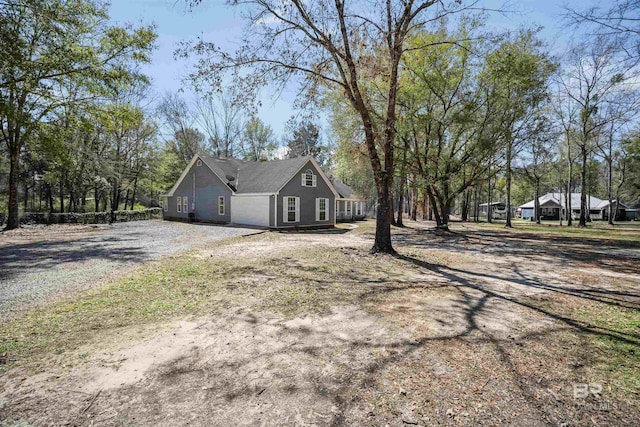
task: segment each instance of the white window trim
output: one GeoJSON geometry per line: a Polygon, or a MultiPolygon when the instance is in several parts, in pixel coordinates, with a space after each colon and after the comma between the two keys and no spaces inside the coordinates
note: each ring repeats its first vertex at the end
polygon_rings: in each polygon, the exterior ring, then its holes
{"type": "Polygon", "coordinates": [[[319,222],[325,222],[330,220],[329,217],[329,199],[327,198],[316,198],[316,221],[319,222]],[[320,213],[322,212],[320,208],[320,204],[323,199],[325,203],[324,211],[325,219],[320,219],[320,213]]]}
{"type": "Polygon", "coordinates": [[[182,199],[179,195],[176,199],[177,201],[177,212],[180,213],[182,212],[182,199]]]}
{"type": "Polygon", "coordinates": [[[308,169],[302,173],[301,178],[302,176],[302,181],[301,183],[303,187],[316,187],[317,185],[317,175],[313,173],[312,169],[308,169]],[[311,185],[307,185],[307,176],[311,174],[311,181],[312,181],[311,185]]]}
{"type": "Polygon", "coordinates": [[[283,196],[283,223],[289,223],[300,222],[300,198],[292,196],[283,196]],[[289,221],[288,217],[289,209],[289,199],[295,199],[295,221],[289,221]]]}
{"type": "Polygon", "coordinates": [[[218,215],[225,215],[226,206],[225,205],[225,197],[223,196],[218,196],[218,215]]]}
{"type": "Polygon", "coordinates": [[[357,216],[361,216],[362,214],[362,202],[356,202],[356,214],[357,216]]]}
{"type": "Polygon", "coordinates": [[[347,216],[351,216],[352,214],[352,201],[347,201],[346,204],[346,214],[347,216]]]}
{"type": "Polygon", "coordinates": [[[188,213],[189,211],[188,197],[187,196],[183,196],[182,198],[183,202],[183,213],[188,213]]]}

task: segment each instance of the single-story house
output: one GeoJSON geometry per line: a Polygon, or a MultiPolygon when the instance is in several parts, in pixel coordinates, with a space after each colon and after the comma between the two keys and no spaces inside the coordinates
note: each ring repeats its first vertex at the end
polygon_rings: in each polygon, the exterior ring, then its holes
{"type": "Polygon", "coordinates": [[[489,212],[491,212],[491,219],[506,219],[507,212],[506,207],[506,203],[502,202],[492,202],[491,204],[487,203],[483,203],[479,204],[479,215],[482,217],[487,217],[489,212]]]}
{"type": "MultiPolygon", "coordinates": [[[[566,205],[566,195],[558,193],[548,193],[539,197],[539,215],[540,219],[558,220],[561,214],[565,219],[566,205]]],[[[609,201],[600,199],[594,196],[588,196],[589,216],[594,220],[604,220],[608,219],[608,213],[609,201]]],[[[526,219],[534,219],[534,199],[520,206],[517,211],[519,217],[526,219]]],[[[572,219],[579,219],[581,207],[581,193],[571,193],[571,201],[572,219]]],[[[628,207],[620,202],[614,200],[612,206],[613,212],[618,207],[618,214],[616,220],[624,220],[626,215],[624,210],[628,207]]]]}
{"type": "Polygon", "coordinates": [[[165,219],[189,220],[218,223],[230,223],[272,228],[331,227],[335,226],[335,202],[339,195],[314,158],[310,156],[262,162],[225,159],[200,154],[195,155],[171,190],[161,198],[165,219]]]}
{"type": "Polygon", "coordinates": [[[331,182],[339,196],[336,198],[335,209],[336,221],[341,222],[360,220],[365,219],[364,199],[359,195],[350,187],[334,177],[330,177],[331,182]]]}

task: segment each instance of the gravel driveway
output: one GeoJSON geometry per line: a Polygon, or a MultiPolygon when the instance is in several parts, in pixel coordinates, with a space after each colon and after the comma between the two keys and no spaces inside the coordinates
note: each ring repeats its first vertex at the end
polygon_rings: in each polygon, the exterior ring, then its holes
{"type": "Polygon", "coordinates": [[[34,305],[46,299],[70,291],[87,288],[105,280],[115,277],[145,262],[222,239],[261,232],[253,229],[151,220],[98,226],[89,232],[63,235],[53,239],[41,238],[2,244],[4,236],[0,233],[0,320],[21,308],[34,305]]]}

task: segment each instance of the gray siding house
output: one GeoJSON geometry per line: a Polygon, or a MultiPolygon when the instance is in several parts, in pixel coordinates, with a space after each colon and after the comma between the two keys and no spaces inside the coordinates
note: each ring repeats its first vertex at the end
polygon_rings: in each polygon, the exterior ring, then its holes
{"type": "Polygon", "coordinates": [[[342,221],[349,222],[347,221],[361,220],[365,219],[364,199],[359,195],[350,187],[334,177],[330,177],[331,182],[339,196],[336,200],[336,211],[335,215],[338,222],[342,221]]]}
{"type": "Polygon", "coordinates": [[[335,212],[335,202],[338,194],[315,160],[310,156],[291,159],[262,162],[245,161],[234,159],[222,159],[204,155],[196,155],[168,194],[161,196],[165,219],[189,220],[219,223],[229,223],[274,228],[333,227],[336,221],[335,212]]]}

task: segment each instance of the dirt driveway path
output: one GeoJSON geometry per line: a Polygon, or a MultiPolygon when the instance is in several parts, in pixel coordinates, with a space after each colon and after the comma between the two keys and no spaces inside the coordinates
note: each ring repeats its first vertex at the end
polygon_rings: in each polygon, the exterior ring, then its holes
{"type": "Polygon", "coordinates": [[[151,220],[108,225],[92,226],[75,225],[48,227],[37,226],[0,234],[0,319],[6,318],[19,309],[74,290],[84,289],[121,274],[147,261],[222,239],[261,232],[253,229],[151,220]]]}

